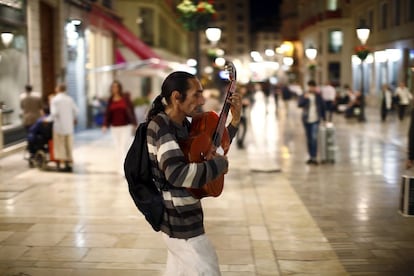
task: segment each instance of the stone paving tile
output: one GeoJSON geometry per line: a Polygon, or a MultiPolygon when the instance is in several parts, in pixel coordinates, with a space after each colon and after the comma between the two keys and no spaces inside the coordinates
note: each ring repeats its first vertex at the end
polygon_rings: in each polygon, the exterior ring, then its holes
{"type": "Polygon", "coordinates": [[[71,276],[73,271],[70,269],[53,269],[47,268],[25,267],[14,267],[4,271],[4,275],[7,276],[11,276],[20,275],[24,276],[28,275],[33,276],[52,276],[56,275],[67,276],[71,276]]]}
{"type": "Polygon", "coordinates": [[[19,255],[19,260],[38,261],[38,260],[49,261],[49,260],[56,261],[79,261],[84,258],[87,253],[88,253],[88,249],[84,248],[56,247],[50,247],[38,246],[36,247],[31,247],[27,250],[20,256],[19,255]]]}
{"type": "Polygon", "coordinates": [[[300,273],[305,274],[313,274],[318,275],[322,274],[329,275],[347,275],[347,272],[344,271],[342,265],[335,260],[329,261],[331,260],[324,260],[302,261],[296,261],[280,260],[279,263],[281,268],[282,275],[288,275],[300,273]]]}

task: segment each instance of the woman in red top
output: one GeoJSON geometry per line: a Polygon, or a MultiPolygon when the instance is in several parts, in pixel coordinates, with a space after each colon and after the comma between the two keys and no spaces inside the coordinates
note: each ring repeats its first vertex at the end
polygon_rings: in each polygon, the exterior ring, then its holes
{"type": "Polygon", "coordinates": [[[129,94],[124,93],[120,81],[114,80],[110,86],[111,95],[108,101],[104,122],[102,128],[103,132],[105,132],[109,126],[111,128],[111,132],[114,142],[119,164],[118,169],[120,174],[123,174],[123,163],[129,146],[131,141],[132,130],[132,126],[136,127],[137,123],[132,102],[131,102],[129,94]]]}

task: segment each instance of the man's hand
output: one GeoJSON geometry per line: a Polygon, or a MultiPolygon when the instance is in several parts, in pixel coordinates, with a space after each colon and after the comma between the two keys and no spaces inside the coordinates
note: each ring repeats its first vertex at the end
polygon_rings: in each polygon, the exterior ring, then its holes
{"type": "MultiPolygon", "coordinates": [[[[207,160],[209,160],[213,158],[218,156],[224,158],[228,163],[228,157],[225,155],[223,155],[217,152],[217,150],[213,145],[210,150],[206,155],[204,159],[207,160]]],[[[228,168],[224,171],[225,175],[228,171],[228,168]]]]}

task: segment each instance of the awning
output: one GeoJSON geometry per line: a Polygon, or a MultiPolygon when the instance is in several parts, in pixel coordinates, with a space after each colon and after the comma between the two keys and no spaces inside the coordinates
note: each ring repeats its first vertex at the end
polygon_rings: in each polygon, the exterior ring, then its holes
{"type": "Polygon", "coordinates": [[[125,57],[124,57],[119,48],[115,49],[115,64],[125,63],[126,61],[125,57]]]}
{"type": "Polygon", "coordinates": [[[89,22],[95,25],[101,27],[111,30],[120,40],[123,44],[129,48],[139,57],[144,60],[149,59],[160,59],[160,57],[147,45],[143,42],[136,36],[125,26],[120,22],[112,18],[94,6],[92,6],[92,10],[90,14],[89,22]]]}

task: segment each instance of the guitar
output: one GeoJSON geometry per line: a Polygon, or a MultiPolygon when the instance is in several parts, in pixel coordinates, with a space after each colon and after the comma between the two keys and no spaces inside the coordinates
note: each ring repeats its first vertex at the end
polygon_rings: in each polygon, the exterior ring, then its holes
{"type": "MultiPolygon", "coordinates": [[[[186,140],[179,143],[189,162],[202,162],[206,160],[206,156],[213,145],[217,153],[220,149],[224,155],[228,152],[230,145],[230,138],[226,127],[226,123],[230,107],[229,99],[236,89],[236,71],[233,63],[229,62],[227,63],[225,69],[229,75],[229,82],[225,99],[220,115],[212,111],[203,113],[199,116],[193,117],[190,129],[189,138],[186,140]]],[[[200,199],[208,196],[216,197],[221,194],[224,186],[224,173],[212,181],[207,183],[200,188],[187,188],[193,197],[200,199]]]]}

